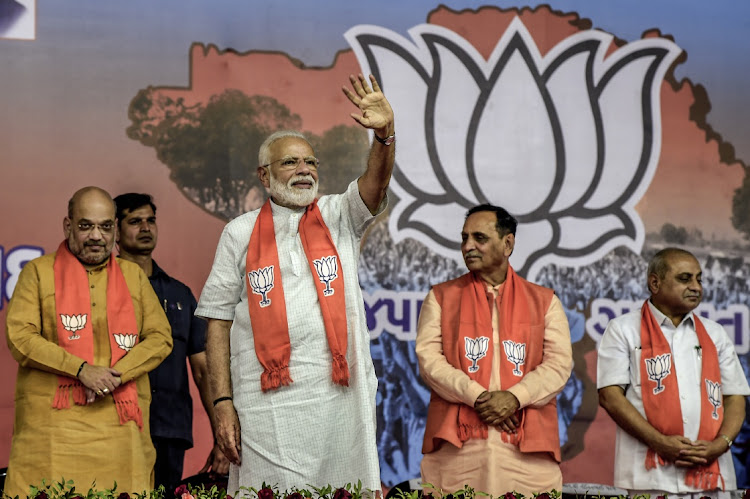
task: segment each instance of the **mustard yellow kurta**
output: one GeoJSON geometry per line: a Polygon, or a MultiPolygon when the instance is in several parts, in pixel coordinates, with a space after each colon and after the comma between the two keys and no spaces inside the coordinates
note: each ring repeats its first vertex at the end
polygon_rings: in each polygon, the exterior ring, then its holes
{"type": "MultiPolygon", "coordinates": [[[[10,351],[19,364],[15,397],[15,417],[13,437],[4,494],[23,497],[28,495],[30,485],[39,485],[43,479],[48,483],[63,479],[74,480],[77,489],[85,493],[94,481],[98,489],[111,488],[116,481],[118,491],[141,492],[152,488],[155,453],[150,437],[149,426],[150,387],[147,373],[158,365],[170,352],[172,344],[171,330],[164,312],[146,276],[137,265],[118,259],[133,300],[137,324],[140,332],[139,343],[113,367],[122,373],[122,383],[135,379],[144,425],[142,432],[132,420],[121,426],[111,395],[100,398],[90,405],[78,406],[71,401],[70,409],[53,409],[52,402],[58,383],[57,375],[75,377],[83,359],[69,353],[57,345],[53,253],[31,261],[23,269],[8,307],[6,322],[7,339],[10,351]]],[[[107,272],[103,265],[88,272],[91,302],[91,321],[94,333],[94,365],[109,366],[111,362],[106,309],[107,272]]]]}

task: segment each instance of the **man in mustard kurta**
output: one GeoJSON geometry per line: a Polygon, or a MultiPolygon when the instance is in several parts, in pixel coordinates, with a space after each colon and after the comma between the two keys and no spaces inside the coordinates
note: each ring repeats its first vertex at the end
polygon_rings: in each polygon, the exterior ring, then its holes
{"type": "Polygon", "coordinates": [[[169,323],[146,276],[136,264],[112,257],[116,226],[114,202],[107,192],[97,187],[85,187],[71,197],[63,224],[65,239],[56,251],[31,261],[23,269],[8,307],[6,322],[7,339],[10,351],[19,364],[16,387],[14,430],[4,494],[25,497],[31,486],[58,481],[62,478],[74,481],[77,489],[85,492],[95,481],[97,489],[112,488],[116,482],[118,491],[141,492],[152,488],[155,454],[148,429],[150,397],[148,374],[171,352],[172,342],[169,323]]]}

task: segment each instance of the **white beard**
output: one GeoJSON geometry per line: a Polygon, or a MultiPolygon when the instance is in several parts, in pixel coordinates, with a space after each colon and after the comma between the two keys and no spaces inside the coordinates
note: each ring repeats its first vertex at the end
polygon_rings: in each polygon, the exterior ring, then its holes
{"type": "Polygon", "coordinates": [[[280,205],[290,207],[305,207],[313,203],[317,195],[318,189],[318,182],[310,175],[294,176],[285,184],[277,180],[271,172],[270,177],[270,193],[275,202],[280,205]],[[292,186],[292,184],[302,180],[306,180],[314,183],[311,189],[299,189],[292,186]]]}

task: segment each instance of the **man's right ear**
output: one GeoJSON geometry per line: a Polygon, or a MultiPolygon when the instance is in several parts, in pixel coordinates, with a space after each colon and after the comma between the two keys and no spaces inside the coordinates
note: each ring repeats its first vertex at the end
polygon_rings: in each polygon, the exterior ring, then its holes
{"type": "Polygon", "coordinates": [[[268,167],[258,166],[257,171],[257,175],[259,179],[264,186],[264,187],[269,188],[270,186],[269,175],[270,173],[268,167]]]}
{"type": "Polygon", "coordinates": [[[63,227],[64,237],[67,239],[70,235],[72,228],[72,224],[69,218],[70,217],[65,216],[63,220],[63,227]]]}
{"type": "Polygon", "coordinates": [[[659,277],[655,274],[649,274],[647,281],[648,288],[651,295],[657,294],[659,290],[660,285],[660,281],[659,277]]]}

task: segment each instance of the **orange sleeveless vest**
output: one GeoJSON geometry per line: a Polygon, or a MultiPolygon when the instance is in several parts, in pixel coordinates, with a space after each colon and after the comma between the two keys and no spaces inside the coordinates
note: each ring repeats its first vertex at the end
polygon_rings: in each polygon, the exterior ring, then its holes
{"type": "MultiPolygon", "coordinates": [[[[523,409],[523,437],[519,443],[520,452],[549,452],[557,462],[561,461],[556,403],[555,398],[546,405],[538,408],[529,406],[523,409]]],[[[459,307],[454,304],[460,304],[463,287],[472,285],[472,275],[468,273],[458,278],[433,286],[433,292],[441,308],[441,322],[443,350],[448,362],[460,368],[458,341],[459,307]]],[[[542,361],[545,323],[545,316],[551,302],[554,292],[550,289],[529,282],[517,276],[518,281],[517,292],[525,292],[528,309],[528,321],[517,326],[528,327],[530,331],[527,347],[525,364],[532,370],[542,361]]],[[[426,454],[437,450],[444,440],[460,448],[463,444],[458,435],[458,416],[460,404],[447,402],[433,391],[429,405],[422,452],[426,454]]],[[[513,296],[503,296],[504,300],[513,299],[513,296]]],[[[502,325],[504,317],[498,317],[502,325]]],[[[509,327],[517,327],[513,323],[509,327]]]]}

